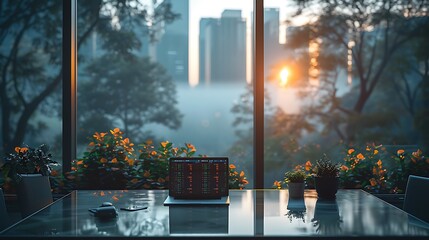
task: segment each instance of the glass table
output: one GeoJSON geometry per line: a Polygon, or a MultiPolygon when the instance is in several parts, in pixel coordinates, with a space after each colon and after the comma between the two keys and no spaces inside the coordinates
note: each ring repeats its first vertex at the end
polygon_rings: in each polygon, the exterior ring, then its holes
{"type": "Polygon", "coordinates": [[[429,237],[429,224],[417,219],[398,208],[391,205],[372,195],[361,190],[339,190],[335,201],[326,201],[317,198],[317,193],[313,190],[306,190],[304,199],[289,199],[288,190],[265,190],[230,190],[230,205],[182,205],[164,206],[164,201],[168,195],[168,190],[134,190],[98,191],[80,190],[74,191],[38,212],[24,219],[0,233],[0,238],[17,237],[97,237],[131,237],[152,236],[160,237],[193,236],[245,237],[309,237],[313,238],[318,236],[401,237],[407,238],[414,237],[429,237]],[[111,219],[99,219],[87,210],[100,206],[104,202],[111,202],[118,209],[118,217],[111,219]],[[138,205],[147,205],[147,209],[136,211],[124,211],[119,208],[138,205]]]}

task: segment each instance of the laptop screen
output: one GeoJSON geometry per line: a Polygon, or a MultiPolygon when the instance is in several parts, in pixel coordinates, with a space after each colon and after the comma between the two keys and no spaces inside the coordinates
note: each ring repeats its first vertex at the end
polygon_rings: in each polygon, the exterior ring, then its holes
{"type": "Polygon", "coordinates": [[[170,158],[169,163],[169,195],[177,199],[213,199],[228,196],[228,157],[177,157],[175,158],[170,158]]]}

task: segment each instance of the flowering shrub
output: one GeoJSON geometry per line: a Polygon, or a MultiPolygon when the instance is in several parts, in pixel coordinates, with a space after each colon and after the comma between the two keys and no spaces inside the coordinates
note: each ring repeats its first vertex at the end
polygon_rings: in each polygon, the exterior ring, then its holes
{"type": "Polygon", "coordinates": [[[390,172],[389,177],[389,181],[393,184],[392,192],[397,193],[404,193],[408,179],[408,175],[416,175],[420,176],[429,177],[429,158],[424,156],[422,150],[418,149],[410,154],[403,149],[399,149],[396,151],[396,155],[392,156],[392,157],[395,162],[394,168],[390,172]]]}
{"type": "Polygon", "coordinates": [[[85,189],[125,189],[137,173],[135,168],[136,160],[133,147],[134,145],[128,138],[124,138],[122,133],[118,127],[108,132],[102,133],[96,132],[92,137],[92,141],[89,143],[87,152],[84,151],[83,158],[72,161],[72,170],[67,177],[70,180],[75,180],[79,187],[85,189]]]}
{"type": "Polygon", "coordinates": [[[236,171],[236,167],[234,164],[230,164],[229,167],[229,188],[232,189],[243,189],[248,183],[247,179],[243,170],[239,174],[237,170],[236,171]]]}
{"type": "Polygon", "coordinates": [[[168,187],[169,181],[168,177],[169,173],[168,168],[168,162],[169,158],[174,157],[192,157],[196,153],[196,149],[193,145],[189,143],[185,143],[183,147],[174,147],[172,142],[166,141],[161,142],[157,148],[153,144],[153,143],[150,139],[144,143],[138,146],[141,146],[139,158],[142,162],[138,169],[139,177],[137,177],[132,180],[133,188],[158,189],[167,189],[168,187]]]}
{"type": "MultiPolygon", "coordinates": [[[[424,156],[423,151],[419,149],[415,151],[407,151],[401,148],[396,150],[393,156],[387,152],[385,146],[370,144],[362,148],[358,147],[350,147],[346,148],[345,155],[342,164],[340,164],[340,170],[339,175],[342,188],[360,188],[373,193],[404,193],[409,175],[415,175],[429,177],[429,158],[424,156]],[[394,160],[385,166],[384,163],[392,159],[394,160]]],[[[294,170],[301,170],[305,172],[307,176],[306,183],[308,188],[314,188],[312,179],[316,172],[316,169],[309,160],[305,164],[296,166],[294,170]]],[[[281,189],[285,186],[285,182],[278,181],[274,181],[273,188],[277,189],[281,189]]]]}
{"type": "MultiPolygon", "coordinates": [[[[142,164],[138,171],[140,177],[133,179],[134,184],[133,188],[158,189],[167,189],[169,184],[168,173],[168,160],[172,157],[190,157],[195,156],[196,152],[195,146],[189,143],[185,143],[184,146],[176,147],[171,142],[167,141],[161,142],[158,147],[153,146],[153,142],[149,140],[138,146],[141,146],[139,159],[142,160],[142,164]]],[[[248,184],[244,171],[238,173],[234,164],[229,164],[229,189],[243,189],[246,184],[248,184]]],[[[206,155],[198,155],[202,157],[206,155]]]]}
{"type": "Polygon", "coordinates": [[[379,155],[382,146],[368,145],[363,149],[357,148],[359,147],[348,148],[346,155],[344,158],[344,163],[340,169],[340,176],[343,187],[348,188],[362,188],[376,193],[387,192],[388,186],[386,177],[387,170],[383,167],[383,163],[379,155]]]}
{"type": "MultiPolygon", "coordinates": [[[[168,189],[169,183],[168,159],[172,157],[193,157],[196,153],[196,148],[191,143],[185,143],[184,146],[176,147],[170,141],[162,141],[156,148],[151,140],[138,145],[139,156],[136,158],[134,145],[128,138],[124,138],[119,128],[116,128],[105,133],[99,133],[97,132],[93,135],[87,151],[82,158],[72,162],[72,171],[67,174],[64,179],[60,176],[56,177],[55,187],[73,189],[77,188],[92,189],[168,189]]],[[[231,188],[242,189],[248,183],[244,171],[237,172],[234,165],[230,163],[229,186],[231,188]]]]}

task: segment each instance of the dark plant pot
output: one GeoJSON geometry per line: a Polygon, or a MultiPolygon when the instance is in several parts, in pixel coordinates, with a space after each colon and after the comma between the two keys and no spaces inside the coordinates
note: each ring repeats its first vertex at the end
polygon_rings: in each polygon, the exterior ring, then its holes
{"type": "Polygon", "coordinates": [[[339,184],[339,178],[337,177],[315,177],[315,185],[316,191],[318,195],[318,198],[325,199],[335,199],[339,184]]]}
{"type": "Polygon", "coordinates": [[[21,179],[17,187],[17,195],[22,217],[25,217],[53,202],[53,200],[49,178],[48,176],[43,176],[39,174],[21,174],[21,179]]]}
{"type": "Polygon", "coordinates": [[[304,193],[305,183],[288,183],[288,187],[289,195],[290,198],[302,198],[304,197],[304,193]]]}

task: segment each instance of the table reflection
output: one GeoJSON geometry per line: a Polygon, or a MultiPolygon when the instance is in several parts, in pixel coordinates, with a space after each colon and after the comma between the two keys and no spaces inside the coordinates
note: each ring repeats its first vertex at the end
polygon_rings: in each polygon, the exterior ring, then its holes
{"type": "Polygon", "coordinates": [[[225,205],[221,205],[199,206],[193,205],[185,206],[169,206],[169,220],[170,234],[228,234],[228,220],[229,206],[225,205]]]}
{"type": "Polygon", "coordinates": [[[299,199],[289,198],[287,207],[288,211],[285,215],[287,216],[291,223],[292,223],[293,220],[296,219],[303,221],[305,223],[306,208],[304,199],[299,199]]]}
{"type": "Polygon", "coordinates": [[[338,205],[336,200],[327,200],[317,199],[315,206],[314,216],[311,221],[316,229],[316,233],[327,235],[337,235],[341,233],[341,219],[338,205]]]}

